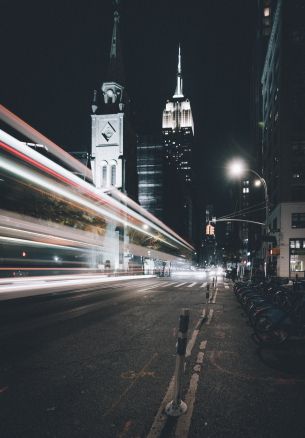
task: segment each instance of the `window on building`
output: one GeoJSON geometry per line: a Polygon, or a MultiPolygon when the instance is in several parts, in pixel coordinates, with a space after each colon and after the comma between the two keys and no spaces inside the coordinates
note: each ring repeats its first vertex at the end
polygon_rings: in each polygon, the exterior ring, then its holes
{"type": "Polygon", "coordinates": [[[294,228],[305,228],[305,212],[303,213],[292,213],[291,218],[291,227],[294,228]]]}
{"type": "Polygon", "coordinates": [[[114,164],[112,165],[111,166],[111,185],[114,186],[116,185],[116,165],[114,164]]]}
{"type": "Polygon", "coordinates": [[[249,193],[249,188],[248,187],[244,187],[243,189],[243,193],[249,193]]]}
{"type": "Polygon", "coordinates": [[[108,166],[104,165],[102,167],[102,186],[105,187],[107,186],[107,167],[108,166]]]}

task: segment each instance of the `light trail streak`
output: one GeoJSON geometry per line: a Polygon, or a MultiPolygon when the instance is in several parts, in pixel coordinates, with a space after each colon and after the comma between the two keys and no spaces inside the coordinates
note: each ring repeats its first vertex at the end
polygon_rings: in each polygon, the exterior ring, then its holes
{"type": "MultiPolygon", "coordinates": [[[[53,244],[55,246],[62,246],[74,248],[76,245],[81,246],[85,246],[91,248],[95,248],[100,249],[101,245],[96,245],[93,243],[88,243],[74,240],[65,239],[55,236],[24,230],[19,230],[15,228],[11,228],[0,226],[1,233],[7,233],[11,232],[16,233],[23,235],[23,234],[27,235],[28,239],[23,239],[23,241],[29,243],[33,242],[32,238],[40,238],[45,239],[44,243],[49,246],[52,245],[45,240],[61,240],[63,244],[53,244]]],[[[0,239],[9,238],[8,236],[0,236],[0,239]]],[[[37,243],[41,243],[38,241],[36,240],[37,243]]]]}
{"type": "MultiPolygon", "coordinates": [[[[8,159],[2,158],[0,163],[0,167],[11,173],[16,175],[31,183],[34,183],[38,186],[73,202],[99,214],[120,223],[124,226],[125,219],[117,216],[91,202],[87,201],[79,196],[74,194],[70,191],[63,188],[57,183],[48,181],[44,176],[37,175],[25,168],[23,168],[19,165],[10,163],[8,159]]],[[[139,232],[162,242],[174,248],[178,248],[176,246],[158,236],[151,233],[149,231],[139,227],[130,222],[127,225],[139,232]]]]}
{"type": "Polygon", "coordinates": [[[57,157],[67,164],[71,168],[80,172],[86,176],[89,180],[93,181],[92,172],[85,166],[80,162],[57,145],[25,122],[2,105],[0,103],[0,119],[24,135],[32,140],[36,143],[40,143],[48,147],[49,150],[57,157]]]}
{"type": "Polygon", "coordinates": [[[21,243],[26,244],[32,246],[43,246],[45,247],[56,248],[71,249],[75,251],[87,251],[84,249],[71,246],[66,246],[58,244],[53,244],[45,242],[33,241],[28,240],[19,238],[0,236],[0,241],[6,241],[10,243],[21,243]]]}
{"type": "Polygon", "coordinates": [[[184,243],[190,250],[194,250],[194,248],[188,242],[183,239],[176,233],[160,220],[142,207],[134,201],[126,196],[126,195],[118,190],[119,189],[114,188],[113,190],[111,189],[110,193],[112,194],[114,193],[116,197],[127,203],[127,205],[136,210],[140,213],[140,215],[145,217],[149,220],[153,221],[157,224],[159,224],[162,229],[167,231],[174,236],[180,241],[184,243]]]}
{"type": "MultiPolygon", "coordinates": [[[[181,238],[173,231],[169,229],[166,225],[161,222],[163,228],[162,228],[148,220],[139,214],[131,210],[126,206],[97,190],[87,183],[55,163],[21,143],[17,140],[0,130],[0,133],[11,146],[8,146],[6,143],[0,142],[0,146],[13,153],[41,170],[50,174],[54,177],[85,192],[85,194],[99,203],[108,204],[117,210],[126,215],[125,220],[129,220],[128,224],[130,225],[135,219],[143,225],[147,224],[151,228],[155,229],[189,250],[193,250],[193,247],[181,238]],[[168,229],[171,233],[170,235],[164,228],[168,229]],[[23,154],[26,149],[27,155],[23,154]]],[[[132,202],[133,207],[142,208],[137,204],[126,197],[129,203],[132,202]]],[[[141,228],[136,228],[140,233],[145,231],[141,228]]],[[[157,237],[149,233],[145,233],[156,239],[157,237]]],[[[175,246],[163,240],[163,242],[175,247],[175,246]]],[[[122,224],[122,219],[115,219],[120,221],[122,224]]]]}
{"type": "Polygon", "coordinates": [[[112,278],[101,275],[97,276],[90,276],[90,275],[85,278],[78,278],[74,276],[70,279],[65,278],[64,281],[61,276],[51,277],[52,281],[42,282],[43,276],[35,280],[33,277],[26,279],[26,283],[24,283],[25,278],[19,279],[18,284],[16,280],[11,284],[7,285],[3,284],[0,290],[0,301],[8,299],[19,298],[23,296],[40,295],[46,293],[52,293],[79,287],[93,286],[105,283],[121,281],[141,279],[148,279],[155,276],[147,275],[144,276],[140,275],[135,276],[129,275],[121,277],[116,277],[112,278]]]}

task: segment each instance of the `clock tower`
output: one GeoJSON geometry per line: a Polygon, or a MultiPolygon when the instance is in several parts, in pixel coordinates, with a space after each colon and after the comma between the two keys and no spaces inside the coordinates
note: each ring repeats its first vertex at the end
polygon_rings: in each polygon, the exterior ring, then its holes
{"type": "Polygon", "coordinates": [[[104,190],[110,190],[114,187],[122,191],[135,200],[137,200],[136,143],[136,137],[131,127],[130,120],[130,103],[125,86],[125,78],[123,66],[120,40],[119,33],[119,12],[115,9],[114,16],[114,20],[110,51],[110,58],[108,72],[106,77],[99,90],[94,90],[94,94],[92,104],[92,116],[91,167],[95,186],[104,190]]]}

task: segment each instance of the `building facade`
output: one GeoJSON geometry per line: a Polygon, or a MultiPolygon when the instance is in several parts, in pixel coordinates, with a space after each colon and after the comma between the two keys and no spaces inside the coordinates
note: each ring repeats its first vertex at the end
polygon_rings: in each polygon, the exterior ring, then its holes
{"type": "Polygon", "coordinates": [[[161,220],[163,220],[164,207],[163,204],[163,191],[164,183],[163,179],[164,173],[164,168],[163,145],[161,139],[146,135],[138,136],[137,151],[138,192],[139,202],[141,206],[161,220]]]}
{"type": "Polygon", "coordinates": [[[177,231],[180,234],[189,240],[193,240],[193,210],[192,187],[193,176],[192,161],[192,152],[194,140],[194,126],[190,101],[184,97],[183,90],[183,84],[181,62],[181,52],[179,47],[176,90],[171,100],[167,101],[163,112],[162,123],[162,130],[164,150],[164,221],[177,231]]]}
{"type": "Polygon", "coordinates": [[[305,224],[300,220],[297,232],[293,224],[293,218],[305,213],[305,55],[305,3],[301,0],[290,2],[278,0],[276,8],[262,75],[262,147],[261,151],[262,163],[262,172],[267,184],[270,211],[268,228],[269,236],[273,236],[273,243],[267,238],[268,243],[265,248],[269,261],[269,265],[271,273],[282,276],[298,274],[304,276],[305,269],[302,262],[298,263],[296,256],[302,256],[300,247],[305,238],[305,224]],[[289,245],[299,245],[298,248],[289,245]]]}

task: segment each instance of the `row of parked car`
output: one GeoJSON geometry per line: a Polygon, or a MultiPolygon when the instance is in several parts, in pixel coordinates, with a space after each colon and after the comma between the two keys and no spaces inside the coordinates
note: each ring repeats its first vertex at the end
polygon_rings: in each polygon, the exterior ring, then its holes
{"type": "Polygon", "coordinates": [[[305,338],[305,281],[293,282],[283,281],[282,279],[275,278],[260,282],[249,281],[247,282],[235,282],[234,287],[234,292],[241,305],[248,316],[255,333],[255,338],[259,343],[268,345],[279,344],[292,338],[305,338]]]}

